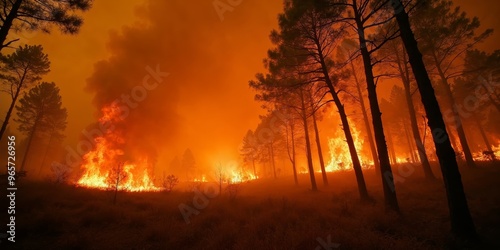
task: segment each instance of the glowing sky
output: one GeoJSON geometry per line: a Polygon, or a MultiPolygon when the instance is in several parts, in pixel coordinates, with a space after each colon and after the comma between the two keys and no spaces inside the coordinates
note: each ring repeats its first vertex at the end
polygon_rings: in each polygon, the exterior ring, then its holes
{"type": "MultiPolygon", "coordinates": [[[[146,74],[145,67],[160,65],[161,69],[170,73],[164,84],[151,92],[144,102],[140,114],[133,117],[139,126],[131,129],[138,135],[146,136],[150,147],[163,146],[159,163],[165,164],[176,155],[181,155],[184,149],[191,148],[196,156],[206,162],[224,161],[235,159],[242,137],[248,129],[254,128],[258,122],[258,115],[263,113],[248,86],[255,73],[263,71],[262,61],[271,45],[268,38],[269,33],[277,24],[276,17],[281,8],[281,1],[254,0],[244,1],[232,11],[224,13],[224,20],[220,19],[213,5],[213,0],[185,1],[131,0],[118,3],[111,1],[96,1],[91,10],[83,15],[86,22],[77,36],[60,35],[56,30],[51,35],[39,33],[25,35],[28,44],[42,44],[51,61],[51,72],[43,80],[56,82],[61,89],[64,104],[69,112],[66,144],[72,147],[76,145],[83,129],[96,120],[96,107],[127,92],[146,74]],[[101,84],[109,87],[100,88],[101,84]],[[144,121],[148,116],[152,119],[144,121]]],[[[500,21],[497,1],[477,1],[455,0],[471,15],[479,16],[483,27],[495,27],[500,21]]],[[[494,48],[500,39],[500,33],[496,32],[481,48],[485,49],[494,48]]],[[[391,87],[381,86],[382,93],[391,87]]]]}

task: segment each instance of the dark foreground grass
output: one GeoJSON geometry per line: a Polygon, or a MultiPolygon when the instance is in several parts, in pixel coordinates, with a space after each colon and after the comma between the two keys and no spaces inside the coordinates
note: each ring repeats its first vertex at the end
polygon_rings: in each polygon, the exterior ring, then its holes
{"type": "MultiPolygon", "coordinates": [[[[331,241],[339,249],[500,249],[500,165],[483,164],[479,169],[463,169],[462,174],[472,214],[482,241],[479,245],[462,244],[451,236],[445,196],[442,180],[431,182],[423,180],[419,169],[396,185],[402,213],[397,214],[384,211],[380,178],[372,171],[366,171],[367,184],[374,203],[359,203],[353,172],[329,174],[329,187],[323,187],[318,177],[320,191],[311,193],[306,174],[300,177],[300,186],[294,186],[291,178],[283,177],[276,180],[260,180],[244,184],[234,201],[225,193],[209,199],[206,207],[198,210],[200,214],[189,217],[190,223],[186,223],[177,206],[184,204],[194,208],[193,198],[197,195],[181,185],[173,193],[119,193],[116,206],[112,203],[113,197],[112,193],[44,182],[31,182],[27,179],[21,181],[17,194],[16,215],[16,243],[5,245],[4,238],[0,249],[317,249],[324,249],[320,243],[331,241]]],[[[199,187],[201,191],[217,185],[205,184],[199,187]]],[[[6,209],[2,209],[2,224],[6,219],[6,209]]]]}

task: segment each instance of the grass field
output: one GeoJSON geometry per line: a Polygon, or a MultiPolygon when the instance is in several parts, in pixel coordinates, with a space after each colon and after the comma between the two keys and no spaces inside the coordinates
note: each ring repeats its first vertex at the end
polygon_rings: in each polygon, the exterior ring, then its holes
{"type": "MultiPolygon", "coordinates": [[[[258,180],[242,184],[235,199],[231,199],[226,191],[214,196],[217,185],[206,183],[198,187],[202,193],[206,189],[211,191],[206,199],[192,199],[200,195],[188,190],[188,185],[180,185],[170,193],[118,193],[117,202],[113,205],[113,193],[45,182],[34,182],[27,178],[19,182],[16,200],[16,243],[6,245],[3,238],[0,249],[327,249],[321,245],[330,242],[333,249],[500,249],[500,164],[483,163],[478,169],[461,169],[472,215],[482,242],[475,245],[461,243],[451,236],[445,192],[442,181],[426,182],[419,170],[396,185],[402,214],[388,213],[384,211],[380,178],[371,170],[366,171],[365,176],[370,194],[374,199],[373,203],[360,203],[352,171],[328,174],[330,185],[324,188],[318,175],[319,192],[311,192],[307,175],[300,175],[300,186],[294,186],[291,177],[282,177],[277,180],[258,180]],[[179,209],[181,203],[196,210],[187,223],[179,209]]],[[[2,208],[2,222],[7,221],[6,210],[2,208]]],[[[7,207],[4,194],[1,202],[7,207]]]]}

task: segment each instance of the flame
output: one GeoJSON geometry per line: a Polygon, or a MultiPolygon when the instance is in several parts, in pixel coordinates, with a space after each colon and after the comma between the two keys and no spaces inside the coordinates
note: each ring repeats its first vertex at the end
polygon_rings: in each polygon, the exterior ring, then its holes
{"type": "Polygon", "coordinates": [[[208,182],[205,175],[201,175],[203,176],[200,178],[194,178],[194,180],[192,181],[197,182],[204,182],[202,183],[208,182]]]}
{"type": "MultiPolygon", "coordinates": [[[[479,152],[473,153],[473,159],[476,161],[490,161],[491,159],[491,155],[484,154],[485,151],[481,151],[479,152]]],[[[500,157],[500,144],[497,146],[492,146],[492,148],[493,154],[496,159],[499,159],[500,157]]]]}
{"type": "Polygon", "coordinates": [[[258,179],[258,176],[255,175],[249,172],[241,170],[239,171],[235,170],[231,170],[228,180],[229,183],[239,183],[246,182],[252,180],[258,179]]]}
{"type": "MultiPolygon", "coordinates": [[[[352,169],[352,162],[349,150],[343,133],[343,131],[341,135],[340,133],[336,137],[328,139],[328,143],[330,159],[329,163],[325,166],[325,170],[328,172],[340,171],[352,169]]],[[[369,157],[365,157],[360,154],[363,147],[364,141],[360,136],[360,130],[359,132],[352,122],[350,127],[352,135],[359,159],[362,164],[362,167],[366,168],[373,165],[373,161],[369,157]]]]}
{"type": "MultiPolygon", "coordinates": [[[[232,184],[246,182],[260,178],[251,172],[243,169],[234,162],[230,162],[224,167],[221,166],[220,163],[214,165],[221,169],[214,170],[215,174],[213,181],[218,182],[219,180],[219,175],[222,175],[222,181],[225,183],[232,184]]],[[[204,183],[208,181],[205,175],[201,175],[201,177],[194,178],[192,182],[204,183]]]]}
{"type": "MultiPolygon", "coordinates": [[[[94,149],[90,151],[83,156],[83,162],[81,166],[84,172],[76,184],[83,187],[102,189],[104,190],[117,188],[121,190],[133,192],[146,191],[158,191],[161,189],[155,186],[148,172],[150,165],[147,159],[143,159],[133,162],[123,160],[124,152],[120,149],[125,142],[122,135],[119,130],[110,128],[101,136],[94,139],[95,144],[94,149]]],[[[103,116],[98,120],[102,124],[116,124],[122,121],[120,109],[117,104],[113,104],[107,106],[102,109],[103,116]]]]}

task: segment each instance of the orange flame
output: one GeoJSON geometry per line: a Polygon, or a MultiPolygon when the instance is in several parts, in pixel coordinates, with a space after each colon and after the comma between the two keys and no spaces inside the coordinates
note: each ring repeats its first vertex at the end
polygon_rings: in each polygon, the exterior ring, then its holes
{"type": "Polygon", "coordinates": [[[497,160],[498,159],[500,158],[500,145],[496,146],[492,146],[493,155],[492,156],[490,151],[489,154],[485,154],[484,151],[473,153],[473,159],[476,161],[489,161],[493,159],[490,157],[494,156],[497,160]]]}
{"type": "MultiPolygon", "coordinates": [[[[117,188],[121,190],[133,192],[146,191],[158,191],[161,189],[155,186],[148,172],[150,165],[147,159],[140,160],[136,162],[123,161],[124,152],[119,147],[125,143],[122,135],[118,130],[109,128],[102,136],[95,138],[95,144],[94,149],[90,151],[83,156],[83,162],[81,166],[83,170],[83,174],[77,182],[78,186],[108,190],[106,189],[117,188]]],[[[120,114],[120,109],[116,104],[112,104],[102,109],[103,116],[98,120],[102,124],[115,124],[122,121],[120,114]]]]}
{"type": "MultiPolygon", "coordinates": [[[[328,142],[330,159],[329,163],[325,167],[325,171],[330,172],[348,170],[352,169],[352,162],[349,150],[342,131],[342,134],[338,133],[338,136],[328,139],[328,142]]],[[[363,167],[368,167],[373,165],[373,161],[367,157],[362,156],[360,153],[363,147],[364,140],[360,138],[360,131],[356,129],[356,128],[352,122],[350,127],[352,135],[359,159],[363,167]]]]}

